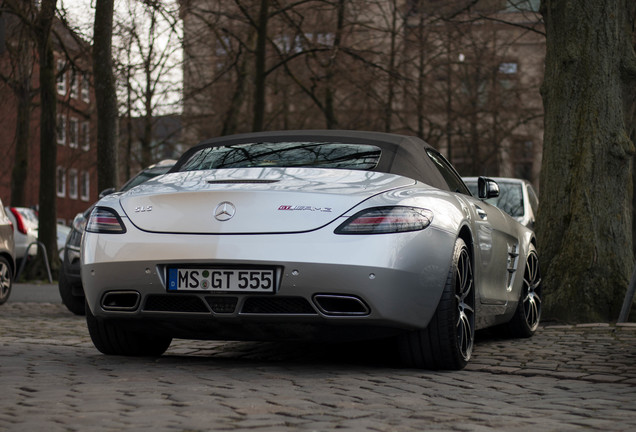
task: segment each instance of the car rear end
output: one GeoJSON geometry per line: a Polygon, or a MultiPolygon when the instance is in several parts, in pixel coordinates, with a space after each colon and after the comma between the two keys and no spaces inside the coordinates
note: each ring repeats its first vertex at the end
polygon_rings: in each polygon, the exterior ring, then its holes
{"type": "Polygon", "coordinates": [[[294,167],[256,167],[189,171],[168,174],[125,193],[112,195],[99,202],[89,218],[82,244],[82,278],[88,304],[95,317],[114,320],[135,320],[135,327],[165,332],[175,337],[222,339],[255,339],[376,338],[426,326],[434,312],[447,276],[456,234],[444,218],[437,219],[427,207],[449,206],[435,189],[402,176],[362,170],[294,167]]]}

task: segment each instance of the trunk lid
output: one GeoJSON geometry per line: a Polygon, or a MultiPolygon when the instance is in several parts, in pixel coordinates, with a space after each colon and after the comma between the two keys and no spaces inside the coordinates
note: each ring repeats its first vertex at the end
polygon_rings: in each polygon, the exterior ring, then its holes
{"type": "Polygon", "coordinates": [[[315,230],[331,222],[361,202],[382,192],[415,184],[414,180],[391,174],[367,171],[306,168],[238,168],[203,171],[196,171],[168,174],[149,181],[123,194],[120,199],[121,206],[131,222],[142,230],[165,233],[212,234],[287,233],[315,230]]]}

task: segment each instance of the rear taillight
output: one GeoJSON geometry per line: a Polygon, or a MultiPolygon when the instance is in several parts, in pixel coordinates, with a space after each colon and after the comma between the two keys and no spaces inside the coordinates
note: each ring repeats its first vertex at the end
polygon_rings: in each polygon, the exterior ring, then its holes
{"type": "Polygon", "coordinates": [[[126,229],[121,219],[114,210],[104,207],[95,207],[91,213],[85,228],[86,232],[110,234],[122,234],[126,232],[126,229]]]}
{"type": "Polygon", "coordinates": [[[23,217],[19,211],[15,208],[11,207],[10,210],[11,212],[14,216],[16,220],[17,228],[18,232],[19,232],[26,235],[28,231],[28,230],[25,224],[23,217]]]}
{"type": "Polygon", "coordinates": [[[361,211],[349,218],[335,230],[335,234],[378,234],[403,232],[423,230],[430,225],[433,219],[433,213],[429,210],[420,208],[403,206],[397,206],[393,207],[379,207],[367,209],[361,211]]]}

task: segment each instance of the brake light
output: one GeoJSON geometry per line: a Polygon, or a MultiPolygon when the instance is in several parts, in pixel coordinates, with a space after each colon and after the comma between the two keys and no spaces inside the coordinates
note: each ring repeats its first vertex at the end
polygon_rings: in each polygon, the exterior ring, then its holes
{"type": "Polygon", "coordinates": [[[433,219],[433,215],[432,211],[420,208],[403,206],[397,206],[393,207],[379,207],[367,209],[361,211],[349,218],[335,230],[335,234],[373,234],[394,233],[423,230],[430,225],[433,219]]]}
{"type": "Polygon", "coordinates": [[[10,209],[11,212],[14,216],[16,220],[18,233],[19,232],[26,235],[28,231],[28,230],[24,222],[23,216],[22,215],[16,208],[12,207],[10,209]]]}
{"type": "Polygon", "coordinates": [[[114,210],[103,207],[96,207],[91,213],[85,228],[86,232],[113,234],[122,234],[126,232],[126,229],[121,219],[114,210]]]}

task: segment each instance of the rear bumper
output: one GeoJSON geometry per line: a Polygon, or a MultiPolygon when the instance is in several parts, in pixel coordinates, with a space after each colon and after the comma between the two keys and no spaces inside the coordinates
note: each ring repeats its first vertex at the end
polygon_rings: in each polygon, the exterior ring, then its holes
{"type": "Polygon", "coordinates": [[[88,305],[97,318],[137,320],[136,326],[169,333],[176,337],[203,339],[241,339],[250,340],[313,339],[323,335],[333,340],[337,334],[346,339],[376,337],[399,330],[426,327],[435,310],[448,275],[455,238],[452,234],[430,227],[421,232],[368,236],[341,236],[317,232],[288,235],[205,236],[153,234],[131,230],[125,235],[100,235],[87,233],[84,237],[81,273],[88,305]],[[278,290],[273,294],[167,293],[165,267],[177,264],[272,266],[278,268],[278,290]]]}

